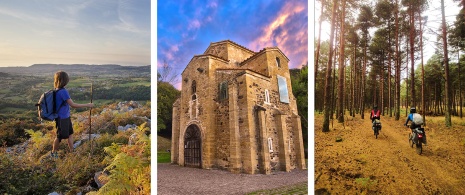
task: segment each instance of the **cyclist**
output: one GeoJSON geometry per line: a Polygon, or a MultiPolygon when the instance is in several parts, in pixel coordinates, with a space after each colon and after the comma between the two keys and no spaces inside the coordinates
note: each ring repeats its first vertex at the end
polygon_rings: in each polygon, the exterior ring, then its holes
{"type": "Polygon", "coordinates": [[[375,123],[381,123],[379,122],[380,118],[380,109],[379,111],[377,105],[374,105],[372,110],[371,111],[370,116],[370,120],[372,120],[372,129],[374,130],[375,123]]]}
{"type": "MultiPolygon", "coordinates": [[[[413,134],[415,134],[414,129],[416,128],[420,128],[421,126],[421,124],[415,124],[413,119],[414,119],[414,114],[416,114],[416,107],[411,107],[410,110],[410,114],[409,114],[405,123],[404,126],[407,126],[408,122],[411,121],[410,128],[413,134]]],[[[426,144],[426,135],[424,130],[423,129],[424,140],[425,146],[426,144]]]]}

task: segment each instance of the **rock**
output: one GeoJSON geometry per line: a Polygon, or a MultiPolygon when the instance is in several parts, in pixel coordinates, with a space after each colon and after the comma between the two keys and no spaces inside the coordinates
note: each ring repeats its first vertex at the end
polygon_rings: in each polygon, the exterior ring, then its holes
{"type": "Polygon", "coordinates": [[[52,193],[47,194],[49,195],[60,195],[60,194],[56,192],[52,192],[52,193]]]}
{"type": "Polygon", "coordinates": [[[117,105],[116,110],[119,110],[121,112],[127,112],[133,110],[133,109],[141,107],[141,105],[136,101],[127,101],[123,102],[119,102],[117,105]]]}
{"type": "Polygon", "coordinates": [[[83,141],[79,140],[77,141],[75,141],[77,142],[73,144],[73,147],[76,148],[81,145],[81,142],[83,141]]]}
{"type": "MultiPolygon", "coordinates": [[[[88,140],[89,138],[89,134],[82,134],[81,136],[81,140],[88,140]]],[[[91,139],[99,138],[100,136],[100,134],[91,134],[91,139]]]]}
{"type": "Polygon", "coordinates": [[[129,137],[128,145],[134,145],[137,141],[137,135],[138,134],[134,133],[129,137]]]}
{"type": "Polygon", "coordinates": [[[131,124],[127,124],[127,125],[123,127],[124,126],[118,126],[118,131],[126,131],[130,129],[136,129],[137,127],[137,125],[136,124],[132,124],[131,126],[131,124]]]}
{"type": "Polygon", "coordinates": [[[337,138],[336,136],[336,142],[342,142],[342,137],[338,136],[337,138]]]}
{"type": "Polygon", "coordinates": [[[97,185],[99,189],[108,182],[109,178],[107,172],[101,171],[97,172],[96,172],[94,176],[94,180],[97,185]]]}

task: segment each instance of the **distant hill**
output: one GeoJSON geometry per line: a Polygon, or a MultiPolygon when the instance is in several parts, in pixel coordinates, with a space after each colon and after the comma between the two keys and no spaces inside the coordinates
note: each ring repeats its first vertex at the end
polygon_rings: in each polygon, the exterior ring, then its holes
{"type": "Polygon", "coordinates": [[[107,65],[98,65],[76,64],[35,64],[28,67],[0,67],[0,72],[12,74],[28,75],[41,76],[48,76],[52,75],[56,71],[62,70],[66,72],[72,72],[73,75],[86,76],[111,75],[126,77],[150,77],[151,65],[141,66],[126,66],[109,64],[107,65]]]}

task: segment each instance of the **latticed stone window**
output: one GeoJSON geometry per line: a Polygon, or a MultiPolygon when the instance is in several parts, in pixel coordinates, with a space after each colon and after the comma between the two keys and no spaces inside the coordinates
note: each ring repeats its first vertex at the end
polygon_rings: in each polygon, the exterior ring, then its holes
{"type": "Polygon", "coordinates": [[[222,81],[219,85],[219,99],[222,100],[227,99],[228,97],[228,90],[227,81],[223,82],[222,81]]]}
{"type": "Polygon", "coordinates": [[[265,91],[265,98],[264,102],[269,104],[270,102],[269,92],[266,88],[265,91]]]}
{"type": "Polygon", "coordinates": [[[273,148],[272,139],[271,137],[269,138],[268,139],[268,146],[269,152],[273,152],[273,148]]]}
{"type": "Polygon", "coordinates": [[[195,95],[196,91],[196,82],[194,79],[192,82],[191,88],[192,100],[196,100],[196,93],[195,95]]]}

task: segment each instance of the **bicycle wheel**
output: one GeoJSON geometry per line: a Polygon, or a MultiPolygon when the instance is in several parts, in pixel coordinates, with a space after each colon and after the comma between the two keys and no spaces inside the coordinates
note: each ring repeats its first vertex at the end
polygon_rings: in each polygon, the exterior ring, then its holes
{"type": "Polygon", "coordinates": [[[414,144],[413,141],[412,133],[409,133],[409,144],[411,147],[412,149],[414,144]]]}
{"type": "Polygon", "coordinates": [[[422,153],[422,142],[421,144],[420,140],[418,144],[416,144],[416,150],[417,154],[421,155],[422,153]]]}

